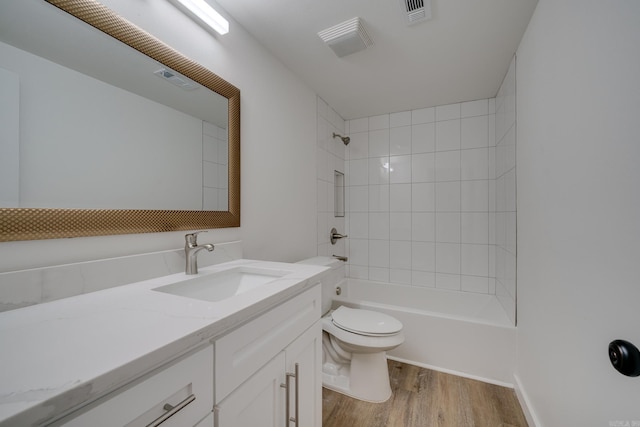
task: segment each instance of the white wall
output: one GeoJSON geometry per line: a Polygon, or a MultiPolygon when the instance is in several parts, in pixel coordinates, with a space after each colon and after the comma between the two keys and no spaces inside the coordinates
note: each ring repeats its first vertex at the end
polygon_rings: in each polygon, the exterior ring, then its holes
{"type": "Polygon", "coordinates": [[[640,425],[640,378],[625,378],[611,367],[607,353],[608,342],[617,338],[626,339],[640,345],[640,261],[638,247],[640,240],[640,24],[640,1],[540,0],[517,54],[517,100],[518,122],[517,136],[518,286],[518,357],[517,376],[541,427],[640,425]]]}
{"type": "MultiPolygon", "coordinates": [[[[241,228],[213,230],[201,237],[201,242],[220,242],[240,239],[244,241],[244,256],[250,258],[292,261],[316,255],[316,98],[314,93],[232,20],[230,33],[224,36],[213,36],[180,14],[167,2],[131,2],[124,0],[110,0],[103,2],[191,58],[198,61],[241,89],[241,107],[242,167],[241,228]]],[[[9,271],[38,266],[51,265],[174,248],[182,246],[184,232],[163,233],[23,242],[0,243],[0,271],[9,271]]],[[[51,7],[43,2],[41,7],[51,7]]]]}

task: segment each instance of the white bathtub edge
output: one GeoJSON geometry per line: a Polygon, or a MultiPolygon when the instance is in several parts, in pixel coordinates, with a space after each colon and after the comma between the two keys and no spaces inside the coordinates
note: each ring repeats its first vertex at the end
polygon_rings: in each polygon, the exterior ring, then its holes
{"type": "Polygon", "coordinates": [[[529,398],[517,374],[514,373],[513,377],[514,379],[514,390],[529,426],[530,427],[543,427],[539,420],[534,411],[529,398]]]}
{"type": "Polygon", "coordinates": [[[461,377],[479,381],[503,387],[514,389],[514,384],[508,383],[493,379],[470,374],[463,372],[427,364],[405,359],[387,355],[387,358],[391,360],[416,366],[436,371],[461,377]]]}

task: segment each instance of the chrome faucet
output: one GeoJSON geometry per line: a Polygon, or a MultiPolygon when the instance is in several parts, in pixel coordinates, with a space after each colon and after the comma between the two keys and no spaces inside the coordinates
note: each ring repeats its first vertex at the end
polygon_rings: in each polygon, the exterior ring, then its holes
{"type": "Polygon", "coordinates": [[[210,244],[204,244],[200,246],[197,243],[197,234],[207,231],[197,231],[199,232],[190,233],[185,235],[185,247],[186,265],[185,274],[190,275],[194,275],[198,273],[197,258],[197,253],[203,249],[205,249],[210,252],[214,250],[214,245],[210,244]]]}

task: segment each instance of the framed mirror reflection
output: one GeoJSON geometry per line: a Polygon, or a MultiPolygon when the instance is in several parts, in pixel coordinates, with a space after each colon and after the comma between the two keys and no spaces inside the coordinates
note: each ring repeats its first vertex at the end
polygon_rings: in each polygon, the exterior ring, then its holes
{"type": "Polygon", "coordinates": [[[5,2],[0,9],[0,64],[3,98],[0,105],[4,117],[0,161],[0,241],[24,240],[240,226],[240,90],[94,0],[26,0],[22,2],[5,2]]]}

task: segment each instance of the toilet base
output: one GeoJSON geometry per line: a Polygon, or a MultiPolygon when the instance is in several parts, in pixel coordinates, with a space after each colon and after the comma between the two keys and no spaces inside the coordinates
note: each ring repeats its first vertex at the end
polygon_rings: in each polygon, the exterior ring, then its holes
{"type": "Polygon", "coordinates": [[[323,386],[329,389],[354,398],[365,401],[375,403],[379,403],[387,401],[392,395],[387,364],[386,352],[375,352],[377,353],[359,354],[352,354],[352,358],[350,364],[337,364],[331,361],[327,361],[323,366],[323,386]]]}

